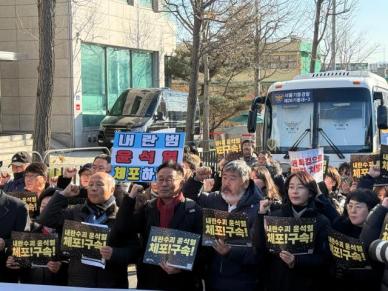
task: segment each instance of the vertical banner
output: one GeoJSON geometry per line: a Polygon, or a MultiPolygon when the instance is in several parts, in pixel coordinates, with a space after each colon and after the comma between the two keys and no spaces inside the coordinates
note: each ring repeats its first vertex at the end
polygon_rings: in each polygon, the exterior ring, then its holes
{"type": "Polygon", "coordinates": [[[150,182],[156,180],[156,170],[158,166],[167,161],[171,160],[180,164],[183,159],[183,150],[185,139],[185,133],[142,133],[120,132],[115,132],[114,141],[112,151],[112,170],[111,174],[117,181],[138,182],[150,182]]]}
{"type": "Polygon", "coordinates": [[[368,264],[363,244],[360,240],[345,235],[332,229],[329,233],[328,238],[330,250],[335,261],[337,265],[345,269],[358,268],[365,268],[368,264]]]}
{"type": "Polygon", "coordinates": [[[144,255],[143,262],[147,264],[159,265],[160,263],[164,262],[173,267],[185,270],[192,270],[194,263],[198,246],[199,245],[200,235],[188,232],[171,229],[156,227],[152,226],[149,236],[145,254],[144,255]]]}
{"type": "Polygon", "coordinates": [[[207,246],[212,246],[216,239],[223,239],[226,244],[235,246],[250,247],[252,246],[251,240],[249,235],[248,222],[247,216],[243,214],[233,213],[211,209],[203,209],[203,234],[202,245],[207,246]]]}
{"type": "Polygon", "coordinates": [[[52,235],[48,235],[40,233],[20,232],[14,232],[14,230],[11,234],[12,251],[12,255],[21,267],[46,267],[47,263],[55,257],[57,252],[56,248],[57,244],[57,236],[53,234],[52,235]]]}
{"type": "Polygon", "coordinates": [[[303,151],[289,152],[289,156],[291,168],[291,172],[304,171],[312,175],[316,182],[320,182],[323,181],[324,167],[324,155],[323,148],[319,148],[317,149],[312,149],[303,151]]]}
{"type": "Polygon", "coordinates": [[[298,219],[291,217],[283,217],[265,216],[264,221],[265,231],[267,239],[267,246],[270,252],[277,253],[284,250],[294,254],[309,254],[313,253],[316,233],[315,224],[316,226],[316,218],[304,218],[298,219]]]}

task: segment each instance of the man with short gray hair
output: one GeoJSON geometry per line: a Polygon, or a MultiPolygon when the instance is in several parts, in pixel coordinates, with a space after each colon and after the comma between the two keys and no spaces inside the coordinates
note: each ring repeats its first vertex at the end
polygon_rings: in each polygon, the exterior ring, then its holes
{"type": "MultiPolygon", "coordinates": [[[[207,194],[202,192],[197,199],[201,207],[206,208],[220,210],[235,213],[245,214],[248,219],[248,226],[252,235],[259,205],[259,201],[263,198],[261,192],[250,178],[251,168],[242,160],[235,160],[226,164],[222,171],[222,181],[221,190],[207,194]]],[[[258,268],[260,261],[258,255],[254,253],[252,248],[236,247],[225,244],[223,240],[219,239],[214,243],[212,255],[208,257],[207,265],[210,271],[205,279],[206,285],[206,289],[215,290],[256,290],[258,283],[258,268]]]]}
{"type": "MultiPolygon", "coordinates": [[[[79,204],[72,207],[68,207],[68,198],[78,196],[80,190],[80,186],[70,184],[62,191],[56,191],[39,218],[39,222],[44,225],[52,228],[61,229],[64,223],[65,219],[94,224],[102,224],[112,228],[118,209],[114,195],[115,181],[112,176],[104,172],[97,172],[90,177],[87,189],[87,200],[83,205],[79,204]]],[[[71,255],[68,271],[68,282],[69,286],[73,286],[95,288],[128,288],[127,271],[127,267],[128,261],[135,262],[137,257],[138,247],[137,242],[137,238],[134,236],[123,239],[114,239],[108,234],[107,246],[101,247],[100,252],[102,258],[106,260],[106,265],[104,269],[82,264],[81,259],[71,255]]]]}

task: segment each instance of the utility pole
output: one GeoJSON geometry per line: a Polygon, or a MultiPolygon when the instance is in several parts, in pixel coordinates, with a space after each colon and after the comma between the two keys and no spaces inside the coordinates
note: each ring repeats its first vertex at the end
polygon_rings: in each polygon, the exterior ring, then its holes
{"type": "Polygon", "coordinates": [[[336,0],[333,0],[332,17],[332,31],[331,50],[331,66],[332,70],[336,70],[336,0]]]}

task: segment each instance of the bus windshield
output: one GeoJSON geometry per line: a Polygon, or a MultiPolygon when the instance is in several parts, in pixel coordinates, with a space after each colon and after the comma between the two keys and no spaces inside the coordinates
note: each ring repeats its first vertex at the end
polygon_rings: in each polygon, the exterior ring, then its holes
{"type": "Polygon", "coordinates": [[[110,115],[115,116],[122,116],[145,117],[151,117],[155,110],[158,100],[159,91],[141,90],[126,90],[120,95],[110,111],[110,115]]]}
{"type": "Polygon", "coordinates": [[[265,141],[268,149],[276,153],[286,153],[295,143],[299,137],[304,136],[298,146],[298,150],[300,150],[319,146],[324,148],[325,153],[335,153],[322,132],[338,147],[341,152],[345,153],[370,152],[372,148],[371,94],[367,88],[325,88],[323,89],[295,90],[291,91],[271,92],[268,97],[265,125],[266,130],[265,135],[265,141]],[[307,131],[306,135],[303,134],[307,131]]]}

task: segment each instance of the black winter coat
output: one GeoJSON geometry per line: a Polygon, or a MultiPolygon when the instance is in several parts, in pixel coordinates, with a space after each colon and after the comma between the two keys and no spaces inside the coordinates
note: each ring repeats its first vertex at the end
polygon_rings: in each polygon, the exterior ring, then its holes
{"type": "MultiPolygon", "coordinates": [[[[143,258],[151,227],[152,226],[160,227],[160,214],[157,205],[157,199],[148,200],[145,205],[135,211],[135,207],[136,199],[125,196],[123,200],[117,216],[116,222],[111,233],[114,238],[124,237],[130,234],[140,234],[142,249],[139,253],[141,254],[138,260],[137,269],[138,289],[178,290],[201,290],[201,284],[197,270],[197,262],[195,262],[193,272],[185,271],[172,275],[168,275],[161,267],[143,263],[143,258]]],[[[179,203],[175,208],[173,217],[170,223],[169,228],[200,234],[202,233],[202,212],[199,206],[195,202],[190,199],[185,198],[185,200],[179,203]]]]}
{"type": "MultiPolygon", "coordinates": [[[[347,289],[357,291],[361,291],[365,290],[372,291],[379,291],[379,284],[381,277],[381,269],[371,269],[370,265],[368,268],[360,269],[343,269],[336,267],[333,261],[332,276],[333,277],[331,291],[341,291],[347,289]]],[[[358,226],[352,224],[349,218],[344,216],[342,216],[333,223],[333,228],[338,231],[348,236],[358,239],[362,231],[362,228],[358,226]]]]}
{"type": "MultiPolygon", "coordinates": [[[[128,262],[133,258],[133,261],[138,250],[138,246],[135,241],[134,237],[119,238],[115,239],[109,234],[107,244],[113,248],[113,253],[111,259],[107,261],[105,269],[100,268],[87,265],[81,263],[80,258],[71,257],[68,270],[68,281],[70,286],[86,287],[93,288],[128,288],[127,271],[128,262]]],[[[90,214],[89,209],[84,205],[76,205],[67,209],[68,203],[68,199],[58,192],[56,192],[49,202],[39,219],[40,223],[46,226],[58,229],[62,228],[65,219],[84,222],[90,214]]],[[[118,209],[116,205],[105,224],[111,228],[115,220],[118,209]]]]}
{"type": "MultiPolygon", "coordinates": [[[[6,194],[0,189],[0,238],[4,239],[8,248],[10,244],[9,239],[12,231],[21,231],[28,230],[29,223],[27,206],[23,202],[16,198],[10,196],[6,194]]],[[[9,271],[5,266],[7,256],[5,250],[0,252],[0,282],[14,282],[15,278],[9,271]]]]}
{"type": "MultiPolygon", "coordinates": [[[[207,268],[205,280],[206,284],[206,290],[225,290],[223,291],[241,290],[248,291],[257,289],[259,282],[259,264],[262,263],[262,253],[256,253],[252,247],[238,247],[232,246],[230,251],[227,255],[222,256],[208,246],[207,250],[210,254],[207,258],[207,268]]],[[[230,211],[233,213],[243,213],[247,215],[248,219],[248,225],[251,234],[253,233],[259,207],[259,202],[262,198],[262,193],[251,180],[249,186],[234,210],[230,211]]],[[[228,205],[224,200],[219,192],[214,192],[207,195],[201,194],[198,202],[204,208],[228,211],[228,205]]]]}
{"type": "MultiPolygon", "coordinates": [[[[315,208],[313,201],[308,207],[306,211],[302,214],[302,218],[316,218],[316,236],[313,254],[295,255],[295,264],[293,268],[289,268],[287,264],[281,260],[278,254],[273,254],[267,253],[265,281],[268,291],[306,291],[325,290],[326,283],[324,278],[328,276],[328,272],[324,272],[328,269],[328,262],[330,254],[328,243],[328,232],[329,222],[327,218],[319,213],[315,208]]],[[[289,203],[282,205],[281,209],[275,211],[270,214],[271,216],[286,217],[293,217],[292,206],[289,203]]],[[[265,239],[263,221],[264,223],[263,215],[259,215],[259,233],[257,247],[263,244],[262,240],[265,239]]]]}
{"type": "MultiPolygon", "coordinates": [[[[379,239],[385,216],[388,212],[388,209],[381,205],[377,205],[370,213],[366,222],[363,227],[360,237],[364,244],[368,250],[372,242],[379,239]]],[[[385,269],[383,272],[381,283],[381,291],[388,291],[388,264],[385,264],[385,269]]],[[[372,266],[377,274],[378,275],[382,268],[382,264],[375,262],[372,266]]]]}

